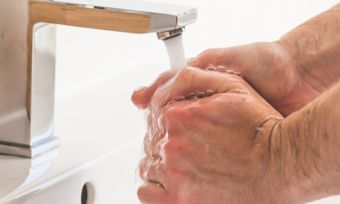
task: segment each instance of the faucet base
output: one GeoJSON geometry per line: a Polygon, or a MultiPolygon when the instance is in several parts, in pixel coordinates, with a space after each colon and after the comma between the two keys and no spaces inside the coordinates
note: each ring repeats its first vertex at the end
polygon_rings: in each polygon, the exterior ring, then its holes
{"type": "Polygon", "coordinates": [[[0,143],[0,154],[6,155],[23,157],[28,158],[33,158],[44,153],[46,153],[55,149],[59,146],[59,139],[55,137],[51,137],[46,141],[36,146],[31,147],[27,146],[21,146],[13,144],[10,144],[0,143]]]}

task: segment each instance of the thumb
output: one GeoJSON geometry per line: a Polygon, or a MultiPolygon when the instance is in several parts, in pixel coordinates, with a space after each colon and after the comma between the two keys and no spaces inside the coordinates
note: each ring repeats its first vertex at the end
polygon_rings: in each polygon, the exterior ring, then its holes
{"type": "Polygon", "coordinates": [[[131,97],[132,102],[138,107],[141,108],[146,109],[149,104],[153,96],[155,91],[169,80],[176,74],[176,70],[171,70],[166,72],[165,72],[160,75],[155,82],[153,82],[150,86],[146,87],[143,87],[135,91],[134,92],[131,97]]]}

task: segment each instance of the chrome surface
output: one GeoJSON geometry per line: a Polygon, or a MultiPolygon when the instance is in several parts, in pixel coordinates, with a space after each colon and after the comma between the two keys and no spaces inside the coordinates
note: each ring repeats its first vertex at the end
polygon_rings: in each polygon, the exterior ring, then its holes
{"type": "Polygon", "coordinates": [[[60,24],[109,30],[140,33],[155,32],[162,32],[181,28],[196,20],[196,9],[191,7],[127,0],[116,1],[110,0],[86,0],[60,0],[56,1],[48,0],[0,0],[0,96],[2,100],[0,100],[0,154],[13,155],[27,157],[35,157],[58,146],[58,141],[53,133],[55,68],[55,24],[60,24]],[[149,27],[143,30],[136,30],[126,27],[122,28],[110,23],[112,19],[103,17],[97,26],[84,21],[80,23],[76,20],[71,23],[66,22],[70,19],[57,17],[59,10],[73,9],[71,15],[78,15],[77,12],[85,12],[89,18],[102,12],[110,11],[125,15],[142,14],[149,20],[149,27]],[[31,5],[41,3],[49,7],[50,12],[44,12],[40,10],[34,12],[31,5]],[[75,7],[85,8],[80,11],[75,7]]]}
{"type": "Polygon", "coordinates": [[[158,39],[165,40],[169,39],[171,38],[182,34],[184,30],[184,28],[180,28],[178,29],[167,31],[159,32],[157,33],[158,39]]]}
{"type": "Polygon", "coordinates": [[[12,192],[25,187],[36,180],[42,176],[48,171],[58,154],[58,148],[55,148],[45,154],[41,154],[33,159],[29,159],[17,157],[4,156],[0,156],[1,163],[0,164],[2,174],[0,174],[0,180],[2,184],[0,191],[0,203],[2,203],[2,199],[12,192]]]}
{"type": "Polygon", "coordinates": [[[152,81],[152,76],[158,73],[160,69],[152,69],[146,75],[144,68],[155,67],[161,67],[162,63],[151,64],[146,62],[137,66],[124,67],[125,72],[114,72],[106,79],[67,96],[56,96],[55,127],[55,134],[60,136],[61,146],[31,159],[19,157],[0,155],[0,204],[67,204],[80,203],[80,191],[84,183],[90,182],[95,187],[96,195],[96,203],[137,203],[136,192],[138,184],[135,178],[138,161],[141,157],[142,139],[141,133],[146,131],[143,121],[144,117],[133,105],[130,101],[130,96],[136,84],[141,84],[146,81],[152,81]],[[125,89],[114,89],[118,86],[123,86],[125,89]],[[137,73],[131,76],[131,72],[137,73]],[[73,124],[69,121],[77,121],[73,124]],[[118,95],[122,97],[114,97],[118,95]]]}

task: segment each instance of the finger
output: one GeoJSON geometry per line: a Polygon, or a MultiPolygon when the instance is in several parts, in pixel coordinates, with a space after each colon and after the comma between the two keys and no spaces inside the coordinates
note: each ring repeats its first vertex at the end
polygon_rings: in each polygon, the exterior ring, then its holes
{"type": "Polygon", "coordinates": [[[227,66],[231,64],[233,57],[235,54],[236,49],[234,48],[216,48],[212,49],[209,49],[203,52],[189,62],[188,65],[195,67],[204,68],[208,67],[210,65],[220,65],[227,66]]]}
{"type": "Polygon", "coordinates": [[[161,167],[160,162],[161,157],[148,157],[141,161],[139,168],[140,177],[146,182],[138,189],[138,196],[140,200],[142,203],[151,204],[156,204],[167,203],[169,200],[168,192],[164,184],[165,182],[165,174],[161,167]]]}
{"type": "Polygon", "coordinates": [[[171,197],[165,189],[160,187],[158,184],[151,182],[147,182],[145,183],[139,187],[137,192],[139,200],[144,204],[168,204],[172,203],[171,197]]]}
{"type": "Polygon", "coordinates": [[[168,187],[169,180],[165,170],[162,162],[162,158],[158,155],[156,156],[148,157],[142,160],[139,165],[139,173],[141,178],[146,182],[150,182],[154,183],[159,184],[159,186],[165,189],[168,187]]]}
{"type": "Polygon", "coordinates": [[[152,100],[151,105],[156,111],[158,107],[162,107],[172,100],[182,96],[189,96],[194,92],[203,92],[207,90],[211,90],[216,93],[223,93],[231,90],[237,88],[243,88],[246,83],[242,80],[240,76],[233,74],[224,73],[220,73],[215,71],[203,70],[196,68],[191,67],[187,67],[178,72],[176,76],[170,81],[160,88],[155,92],[152,100]]]}
{"type": "Polygon", "coordinates": [[[258,54],[258,50],[251,45],[244,45],[242,46],[238,46],[226,48],[219,48],[209,49],[205,51],[200,54],[195,58],[188,63],[191,66],[197,67],[205,69],[212,65],[215,66],[223,66],[228,69],[241,73],[244,78],[250,82],[252,82],[261,73],[263,73],[262,70],[255,70],[256,66],[251,65],[258,63],[259,58],[258,54]]]}
{"type": "Polygon", "coordinates": [[[176,74],[176,71],[175,70],[172,70],[162,73],[154,83],[148,87],[144,87],[138,90],[134,91],[134,92],[131,98],[132,102],[138,107],[142,108],[146,108],[148,105],[154,93],[157,89],[157,88],[165,83],[170,79],[176,74]]]}

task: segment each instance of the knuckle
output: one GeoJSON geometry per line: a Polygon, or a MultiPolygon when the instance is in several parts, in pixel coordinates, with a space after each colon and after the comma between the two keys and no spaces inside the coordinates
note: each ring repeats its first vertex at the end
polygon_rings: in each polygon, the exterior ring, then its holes
{"type": "Polygon", "coordinates": [[[183,146],[182,148],[183,144],[182,144],[179,139],[171,139],[167,141],[163,146],[164,155],[168,158],[172,156],[180,154],[181,150],[182,152],[183,146]]]}
{"type": "Polygon", "coordinates": [[[165,156],[168,156],[174,153],[175,151],[176,153],[177,145],[174,141],[173,143],[173,140],[171,140],[169,141],[168,142],[164,144],[163,149],[165,156]]]}
{"type": "Polygon", "coordinates": [[[174,106],[168,106],[170,107],[166,107],[163,111],[162,118],[162,124],[165,130],[169,134],[169,138],[184,130],[184,127],[188,125],[189,122],[194,120],[193,116],[194,114],[192,110],[188,108],[184,107],[174,106]]]}

